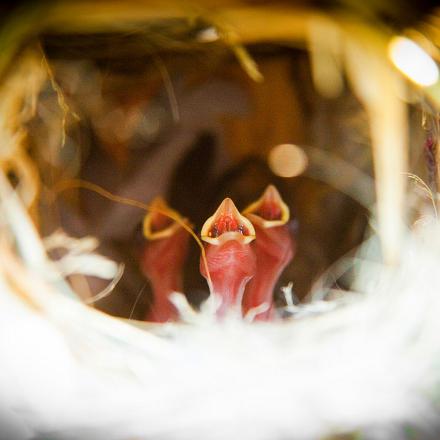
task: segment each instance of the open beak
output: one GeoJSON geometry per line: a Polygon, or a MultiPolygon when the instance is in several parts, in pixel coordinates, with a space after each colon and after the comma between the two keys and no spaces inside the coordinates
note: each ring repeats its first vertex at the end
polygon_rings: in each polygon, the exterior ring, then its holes
{"type": "Polygon", "coordinates": [[[182,278],[183,266],[187,255],[189,234],[179,223],[165,214],[172,214],[174,218],[179,218],[183,222],[188,223],[187,219],[182,218],[180,214],[170,208],[162,198],[157,197],[150,203],[151,211],[145,216],[143,224],[143,234],[147,241],[142,251],[141,258],[141,270],[151,283],[153,294],[153,303],[145,318],[147,321],[160,322],[173,321],[179,317],[176,309],[169,299],[171,292],[182,291],[182,278]]]}
{"type": "MultiPolygon", "coordinates": [[[[233,309],[240,310],[245,286],[255,274],[256,268],[256,261],[254,252],[250,244],[255,238],[255,230],[251,222],[238,211],[231,199],[226,198],[220,205],[214,215],[208,218],[202,227],[201,236],[202,240],[206,242],[205,248],[207,265],[211,281],[211,294],[220,299],[220,306],[217,312],[218,316],[222,316],[229,310],[233,309]]],[[[208,279],[205,263],[201,260],[200,269],[203,276],[208,279]]]]}
{"type": "Polygon", "coordinates": [[[257,314],[255,318],[259,320],[270,320],[273,316],[273,290],[282,272],[294,256],[295,244],[289,232],[287,224],[290,217],[289,209],[282,199],[275,186],[269,185],[260,198],[245,209],[243,213],[254,225],[256,232],[255,250],[257,262],[257,272],[255,276],[246,288],[243,299],[243,314],[265,303],[267,307],[266,311],[257,314]]]}
{"type": "Polygon", "coordinates": [[[290,215],[289,209],[282,199],[277,189],[274,185],[269,185],[259,199],[251,204],[243,210],[243,215],[251,219],[252,223],[257,224],[262,227],[266,228],[266,229],[284,225],[289,221],[290,215]]]}

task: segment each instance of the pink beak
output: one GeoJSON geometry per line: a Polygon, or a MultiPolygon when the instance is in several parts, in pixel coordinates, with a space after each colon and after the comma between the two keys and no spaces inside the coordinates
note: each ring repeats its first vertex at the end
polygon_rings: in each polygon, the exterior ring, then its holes
{"type": "Polygon", "coordinates": [[[273,315],[273,291],[276,283],[282,272],[294,256],[295,244],[290,235],[287,225],[290,216],[288,207],[283,201],[277,189],[273,185],[269,185],[260,199],[253,203],[243,211],[243,214],[251,220],[256,230],[255,250],[257,261],[257,273],[247,287],[243,299],[243,309],[244,315],[251,309],[259,306],[265,302],[269,309],[256,315],[255,319],[262,320],[270,320],[273,315]]]}
{"type": "MultiPolygon", "coordinates": [[[[208,269],[211,280],[211,294],[219,298],[221,303],[217,313],[219,317],[224,316],[227,311],[233,309],[240,310],[245,286],[255,274],[256,268],[256,258],[250,243],[255,237],[255,230],[250,221],[240,214],[231,199],[226,198],[220,205],[216,212],[205,223],[202,229],[201,238],[207,243],[205,249],[208,269]]],[[[206,268],[201,259],[200,269],[203,276],[207,278],[206,268]]]]}
{"type": "MultiPolygon", "coordinates": [[[[148,240],[142,251],[141,260],[141,270],[151,283],[154,299],[153,304],[145,318],[147,321],[160,322],[174,321],[179,317],[176,309],[169,299],[169,295],[173,292],[182,292],[182,272],[188,248],[189,235],[180,224],[161,213],[155,211],[155,208],[161,212],[172,212],[180,217],[177,212],[171,210],[161,198],[157,198],[151,203],[152,211],[145,216],[143,226],[144,237],[148,240]]],[[[184,222],[188,220],[182,218],[184,222]]]]}

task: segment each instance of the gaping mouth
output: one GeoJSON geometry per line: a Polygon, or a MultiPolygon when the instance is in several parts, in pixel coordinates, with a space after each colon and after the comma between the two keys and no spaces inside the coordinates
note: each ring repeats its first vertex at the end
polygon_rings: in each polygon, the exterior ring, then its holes
{"type": "Polygon", "coordinates": [[[269,185],[259,199],[251,204],[243,211],[243,215],[249,218],[252,222],[265,228],[269,228],[284,225],[289,221],[290,215],[289,209],[282,199],[278,191],[274,185],[269,185]]]}
{"type": "Polygon", "coordinates": [[[180,228],[182,223],[188,223],[187,219],[181,217],[179,213],[169,207],[165,200],[160,197],[156,197],[149,205],[151,209],[144,218],[143,225],[143,234],[146,239],[151,240],[156,240],[166,238],[171,236],[180,228]],[[177,221],[178,218],[181,222],[177,221]]]}
{"type": "Polygon", "coordinates": [[[218,245],[226,241],[233,239],[238,240],[246,244],[255,239],[255,229],[250,221],[240,213],[230,198],[226,198],[220,205],[214,215],[208,218],[202,227],[201,236],[202,240],[211,244],[218,245]]]}

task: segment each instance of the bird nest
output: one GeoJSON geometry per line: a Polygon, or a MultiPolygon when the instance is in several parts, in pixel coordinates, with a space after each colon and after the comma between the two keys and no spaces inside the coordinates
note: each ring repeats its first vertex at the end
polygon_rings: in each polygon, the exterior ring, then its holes
{"type": "MultiPolygon", "coordinates": [[[[439,88],[437,60],[440,40],[438,10],[420,17],[405,30],[390,7],[387,24],[374,8],[315,9],[306,3],[227,2],[220,7],[208,1],[180,2],[65,1],[24,6],[8,13],[0,35],[0,199],[1,203],[0,278],[1,426],[3,438],[226,439],[326,438],[331,437],[402,438],[437,437],[440,346],[438,276],[440,235],[437,214],[437,156],[439,88]],[[185,225],[195,242],[193,271],[202,252],[201,268],[212,289],[205,246],[198,237],[205,206],[211,216],[218,201],[235,191],[249,204],[265,182],[261,177],[254,188],[228,169],[216,199],[203,192],[204,171],[211,159],[207,131],[219,129],[205,114],[219,111],[240,116],[246,106],[228,80],[248,88],[266,112],[249,127],[229,119],[223,144],[236,142],[228,160],[243,167],[264,162],[276,143],[302,143],[291,92],[270,86],[284,76],[276,56],[286,57],[304,68],[295,81],[306,98],[323,95],[330,113],[337,112],[338,97],[349,95],[365,117],[367,133],[356,149],[371,158],[362,167],[350,152],[343,158],[324,148],[291,146],[297,154],[291,176],[304,172],[308,179],[320,180],[355,200],[357,216],[368,220],[354,239],[315,273],[295,300],[295,268],[278,285],[277,318],[252,321],[259,311],[243,316],[235,310],[218,315],[219,303],[202,278],[186,291],[170,296],[178,317],[166,323],[148,323],[136,308],[145,289],[134,282],[115,293],[130,267],[132,241],[120,224],[133,231],[146,214],[165,209],[150,203],[158,188],[167,188],[168,160],[183,149],[198,129],[202,162],[190,155],[177,178],[191,177],[186,191],[175,193],[177,208],[198,199],[195,226],[175,211],[165,210],[172,220],[185,225]],[[143,174],[147,189],[140,193],[122,188],[117,178],[137,173],[137,163],[144,155],[153,158],[143,174]],[[198,91],[185,101],[180,94],[182,83],[198,91]],[[109,246],[109,235],[124,247],[109,246]],[[153,146],[139,153],[138,143],[153,146]],[[177,137],[165,137],[178,125],[177,137]],[[263,138],[273,125],[277,134],[263,138]],[[136,130],[138,118],[143,118],[141,133],[136,130]],[[162,92],[165,104],[154,106],[162,92]],[[268,91],[260,95],[251,83],[268,91]],[[288,124],[277,123],[288,113],[288,124]],[[118,171],[105,165],[108,158],[118,171]],[[245,199],[250,186],[255,194],[245,199]]],[[[339,240],[351,234],[350,221],[339,212],[328,233],[339,240]]],[[[271,177],[290,201],[285,168],[272,168],[271,177]]],[[[328,206],[317,214],[323,224],[330,221],[328,206]]],[[[313,194],[306,179],[296,192],[313,194]]],[[[314,214],[307,201],[303,223],[314,214]]],[[[329,142],[331,128],[324,127],[324,143],[329,142]]],[[[313,266],[313,252],[302,267],[313,266]]],[[[307,254],[307,239],[297,252],[307,254]]]]}

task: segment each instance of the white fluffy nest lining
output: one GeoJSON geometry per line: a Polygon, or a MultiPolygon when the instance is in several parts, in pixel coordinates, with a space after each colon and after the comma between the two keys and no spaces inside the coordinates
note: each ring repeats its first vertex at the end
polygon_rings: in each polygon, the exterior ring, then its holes
{"type": "Polygon", "coordinates": [[[69,290],[55,264],[47,259],[40,240],[28,222],[15,195],[2,189],[1,215],[8,240],[2,239],[0,257],[0,357],[1,433],[4,439],[196,439],[313,439],[338,433],[361,433],[363,438],[404,438],[435,437],[440,369],[440,229],[436,223],[408,236],[401,254],[401,263],[395,270],[364,262],[360,266],[357,283],[363,291],[331,302],[317,302],[294,308],[294,318],[283,322],[248,324],[232,316],[218,324],[207,308],[201,313],[192,312],[180,296],[175,297],[183,314],[184,323],[161,326],[152,329],[107,316],[79,302],[69,290]],[[22,260],[10,253],[12,238],[22,260]]]}

